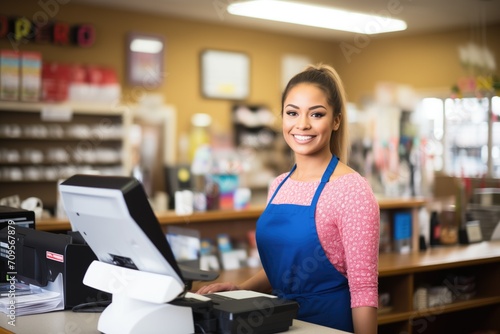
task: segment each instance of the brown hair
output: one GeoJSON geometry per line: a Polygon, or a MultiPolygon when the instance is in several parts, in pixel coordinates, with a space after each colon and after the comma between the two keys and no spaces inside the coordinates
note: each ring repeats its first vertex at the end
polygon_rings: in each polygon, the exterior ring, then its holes
{"type": "Polygon", "coordinates": [[[331,66],[323,64],[309,65],[301,72],[295,75],[288,83],[282,95],[281,106],[282,106],[281,115],[283,115],[283,108],[284,102],[290,90],[297,85],[303,83],[310,83],[315,85],[325,93],[328,102],[332,108],[335,116],[340,116],[340,124],[338,129],[332,132],[330,143],[330,149],[331,153],[336,155],[342,162],[347,163],[349,151],[349,142],[347,130],[347,125],[346,94],[341,80],[337,72],[331,66]]]}

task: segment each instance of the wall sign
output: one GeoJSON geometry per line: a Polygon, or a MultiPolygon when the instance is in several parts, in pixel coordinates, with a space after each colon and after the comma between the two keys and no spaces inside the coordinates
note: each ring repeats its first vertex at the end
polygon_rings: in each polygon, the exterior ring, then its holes
{"type": "Polygon", "coordinates": [[[133,33],[128,34],[127,47],[127,77],[129,84],[141,86],[149,88],[156,88],[162,84],[164,75],[163,72],[164,43],[163,37],[151,34],[133,33]]]}
{"type": "Polygon", "coordinates": [[[233,99],[244,99],[248,97],[249,93],[250,61],[248,56],[245,53],[214,50],[207,50],[201,53],[201,76],[202,94],[206,97],[210,98],[233,99]]]}
{"type": "Polygon", "coordinates": [[[94,44],[96,37],[95,29],[92,25],[88,24],[70,25],[64,22],[47,22],[37,24],[24,17],[20,17],[9,19],[5,15],[0,15],[0,38],[7,38],[14,44],[18,44],[21,42],[31,41],[37,43],[50,43],[56,45],[67,46],[72,45],[82,47],[89,47],[94,44]]]}

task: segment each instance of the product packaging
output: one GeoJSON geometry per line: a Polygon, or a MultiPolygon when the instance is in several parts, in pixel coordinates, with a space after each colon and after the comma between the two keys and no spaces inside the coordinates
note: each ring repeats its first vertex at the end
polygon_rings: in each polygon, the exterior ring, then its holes
{"type": "Polygon", "coordinates": [[[19,53],[14,51],[8,50],[0,50],[0,100],[16,101],[19,100],[20,67],[20,58],[19,53]]]}
{"type": "Polygon", "coordinates": [[[41,87],[42,59],[41,54],[37,52],[21,52],[21,84],[20,97],[21,101],[31,102],[35,102],[40,100],[41,91],[41,87]]]}

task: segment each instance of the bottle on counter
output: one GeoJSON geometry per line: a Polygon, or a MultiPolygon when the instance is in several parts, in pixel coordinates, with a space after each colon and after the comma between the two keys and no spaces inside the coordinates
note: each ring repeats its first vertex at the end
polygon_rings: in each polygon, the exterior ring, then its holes
{"type": "Polygon", "coordinates": [[[430,221],[430,226],[429,243],[431,247],[434,246],[440,245],[441,233],[441,226],[439,220],[438,212],[436,211],[432,211],[430,221]]]}

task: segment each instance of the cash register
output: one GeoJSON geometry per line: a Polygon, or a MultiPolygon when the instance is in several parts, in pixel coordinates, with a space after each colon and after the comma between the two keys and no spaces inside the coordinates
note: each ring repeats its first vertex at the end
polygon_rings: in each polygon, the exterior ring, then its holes
{"type": "Polygon", "coordinates": [[[79,232],[98,258],[89,265],[83,281],[85,285],[112,294],[112,302],[100,315],[97,328],[102,333],[219,333],[226,334],[239,332],[261,334],[282,332],[289,329],[298,309],[296,302],[248,291],[234,291],[202,296],[188,292],[190,281],[211,281],[219,275],[215,272],[204,271],[182,266],[176,262],[169,244],[151,207],[141,183],[133,177],[87,175],[75,175],[58,185],[63,205],[73,230],[79,232]]]}

